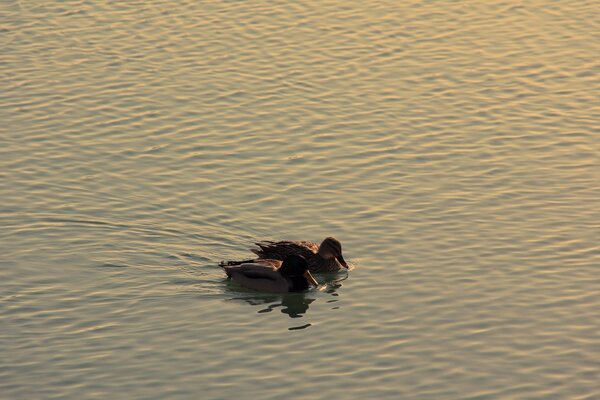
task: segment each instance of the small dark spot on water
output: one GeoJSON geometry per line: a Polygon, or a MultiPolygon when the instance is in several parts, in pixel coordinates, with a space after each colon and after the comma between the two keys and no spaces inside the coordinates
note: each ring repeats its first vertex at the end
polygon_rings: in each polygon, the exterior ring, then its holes
{"type": "Polygon", "coordinates": [[[309,323],[304,325],[293,327],[288,328],[288,330],[299,330],[304,329],[312,325],[312,324],[309,323]]]}

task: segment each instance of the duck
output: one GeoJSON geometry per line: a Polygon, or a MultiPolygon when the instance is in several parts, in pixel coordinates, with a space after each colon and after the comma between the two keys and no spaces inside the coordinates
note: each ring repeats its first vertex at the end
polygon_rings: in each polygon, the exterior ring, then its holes
{"type": "Polygon", "coordinates": [[[257,255],[258,259],[242,261],[231,261],[229,265],[234,265],[247,262],[250,263],[257,262],[264,259],[283,260],[289,255],[293,254],[303,256],[308,264],[310,273],[330,273],[337,272],[344,268],[348,270],[348,265],[343,257],[341,243],[336,239],[332,237],[327,237],[319,245],[313,242],[307,241],[264,241],[256,242],[257,249],[250,250],[257,255]]]}
{"type": "Polygon", "coordinates": [[[318,283],[309,271],[308,264],[304,257],[296,254],[291,254],[282,259],[284,261],[272,259],[250,260],[251,262],[222,262],[219,264],[225,272],[228,278],[247,288],[261,292],[280,293],[299,292],[307,290],[312,285],[317,287],[318,283]]]}

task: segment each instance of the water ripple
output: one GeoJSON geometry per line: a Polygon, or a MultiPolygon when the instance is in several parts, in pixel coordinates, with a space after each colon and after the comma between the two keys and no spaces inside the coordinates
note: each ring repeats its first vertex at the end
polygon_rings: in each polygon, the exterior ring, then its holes
{"type": "Polygon", "coordinates": [[[0,109],[4,129],[0,137],[0,325],[0,392],[8,398],[103,398],[115,396],[157,398],[289,397],[322,398],[600,398],[596,376],[599,348],[598,288],[600,199],[598,33],[595,2],[470,3],[424,2],[201,2],[170,2],[4,2],[0,30],[3,40],[0,109]],[[247,248],[261,239],[320,239],[333,234],[343,242],[345,256],[355,266],[344,280],[319,275],[322,287],[299,296],[256,295],[228,283],[216,262],[251,255],[247,248]]]}

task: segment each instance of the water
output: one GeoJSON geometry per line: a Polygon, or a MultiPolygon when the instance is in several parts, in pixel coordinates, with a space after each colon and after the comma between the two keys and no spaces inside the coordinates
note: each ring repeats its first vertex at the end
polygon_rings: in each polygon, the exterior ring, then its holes
{"type": "Polygon", "coordinates": [[[600,273],[600,62],[600,30],[596,1],[388,2],[381,1],[211,2],[4,1],[0,7],[0,121],[0,397],[8,399],[208,398],[481,399],[489,398],[600,399],[600,273]],[[340,239],[353,271],[319,278],[322,288],[293,296],[262,295],[246,291],[226,281],[217,261],[250,256],[249,245],[261,239],[299,239],[319,241],[330,234],[340,239]]]}

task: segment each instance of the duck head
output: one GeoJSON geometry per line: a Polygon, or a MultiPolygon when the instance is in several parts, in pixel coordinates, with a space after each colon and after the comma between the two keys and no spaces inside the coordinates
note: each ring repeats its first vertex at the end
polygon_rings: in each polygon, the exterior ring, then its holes
{"type": "Polygon", "coordinates": [[[342,255],[342,247],[340,242],[336,239],[332,237],[326,237],[323,241],[319,247],[318,254],[323,258],[327,260],[334,258],[344,267],[348,269],[348,265],[344,259],[342,255]]]}
{"type": "Polygon", "coordinates": [[[296,255],[288,255],[283,261],[279,271],[281,275],[293,283],[293,286],[305,286],[298,284],[303,282],[307,284],[304,289],[308,288],[308,284],[312,284],[316,287],[318,283],[309,271],[307,262],[302,256],[296,255]]]}

